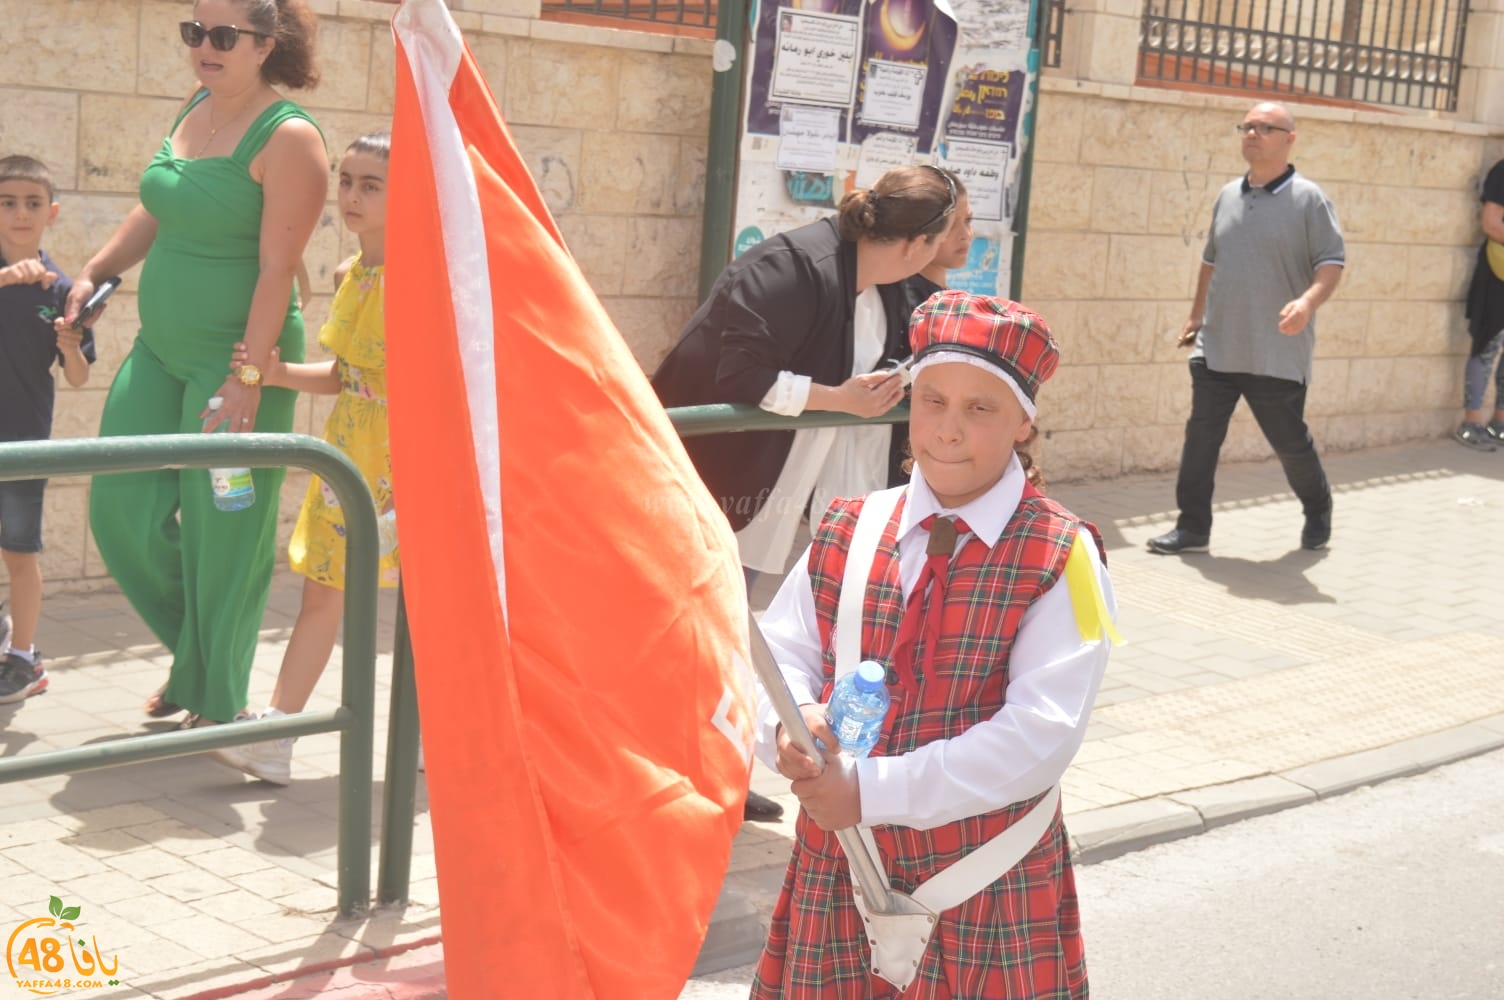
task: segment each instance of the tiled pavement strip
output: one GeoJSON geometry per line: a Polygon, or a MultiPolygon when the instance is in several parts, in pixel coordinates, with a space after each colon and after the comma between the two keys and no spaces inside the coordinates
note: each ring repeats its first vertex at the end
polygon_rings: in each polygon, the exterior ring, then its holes
{"type": "MultiPolygon", "coordinates": [[[[1328,470],[1336,490],[1335,530],[1329,551],[1299,550],[1300,512],[1274,463],[1223,466],[1212,554],[1159,558],[1143,551],[1144,540],[1170,526],[1174,481],[1165,475],[1056,486],[1051,492],[1104,530],[1127,646],[1114,652],[1085,744],[1063,784],[1067,816],[1081,858],[1089,861],[1504,745],[1504,454],[1477,454],[1440,442],[1329,457],[1328,470]]],[[[298,742],[293,785],[283,790],[245,780],[200,756],[0,787],[0,928],[43,913],[50,894],[76,906],[105,953],[117,952],[124,988],[89,991],[90,996],[141,997],[248,996],[423,997],[444,995],[431,837],[421,785],[411,904],[348,922],[334,916],[337,738],[326,734],[298,742]],[[288,984],[295,972],[350,966],[288,984]]],[[[48,695],[0,709],[0,753],[86,744],[142,730],[141,702],[165,675],[166,658],[117,594],[50,596],[42,631],[53,681],[48,695]]],[[[765,922],[786,864],[792,823],[745,825],[735,845],[727,885],[765,922]]],[[[253,704],[265,703],[296,607],[297,582],[279,575],[252,684],[253,704]]],[[[685,999],[745,995],[745,968],[690,981],[685,999]]],[[[392,604],[385,596],[377,707],[385,710],[392,604]]],[[[785,781],[759,768],[753,786],[793,807],[785,781]]],[[[332,706],[338,663],[324,680],[314,707],[332,706]]],[[[775,581],[763,580],[753,598],[764,605],[775,581]]]]}

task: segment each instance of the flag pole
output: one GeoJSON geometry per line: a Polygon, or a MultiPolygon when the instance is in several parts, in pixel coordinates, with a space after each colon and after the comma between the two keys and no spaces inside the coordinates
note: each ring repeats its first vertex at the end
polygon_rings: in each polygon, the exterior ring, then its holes
{"type": "MultiPolygon", "coordinates": [[[[752,664],[780,720],[794,743],[810,757],[823,765],[823,756],[814,749],[815,742],[755,620],[749,611],[749,630],[752,664]]],[[[876,915],[888,915],[899,911],[886,877],[869,852],[854,825],[834,832],[850,864],[852,875],[861,890],[870,911],[876,915]]]]}

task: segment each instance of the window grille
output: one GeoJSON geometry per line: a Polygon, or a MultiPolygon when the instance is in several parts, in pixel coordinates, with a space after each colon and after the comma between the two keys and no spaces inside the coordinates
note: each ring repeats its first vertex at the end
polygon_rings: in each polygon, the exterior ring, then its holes
{"type": "Polygon", "coordinates": [[[705,29],[705,35],[713,34],[716,22],[716,0],[617,0],[543,0],[542,9],[545,14],[583,15],[591,19],[622,20],[672,26],[705,29]]]}
{"type": "Polygon", "coordinates": [[[1041,49],[1041,61],[1043,66],[1057,68],[1061,66],[1063,29],[1066,12],[1066,0],[1044,0],[1040,12],[1043,22],[1041,49]]]}
{"type": "Polygon", "coordinates": [[[1336,102],[1455,111],[1467,15],[1466,0],[1146,0],[1141,29],[1139,74],[1141,82],[1163,82],[1328,99],[1336,102]]]}

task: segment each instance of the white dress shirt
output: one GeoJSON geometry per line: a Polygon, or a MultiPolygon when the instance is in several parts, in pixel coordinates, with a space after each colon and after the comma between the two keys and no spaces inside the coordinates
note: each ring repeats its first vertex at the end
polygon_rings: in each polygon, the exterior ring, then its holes
{"type": "MultiPolygon", "coordinates": [[[[1084,738],[1087,721],[1105,671],[1110,646],[1105,640],[1084,641],[1077,626],[1071,598],[1063,576],[1023,614],[1009,657],[1009,677],[1004,704],[996,714],[952,738],[935,741],[898,756],[865,758],[857,763],[863,825],[898,824],[925,830],[1032,798],[1058,783],[1084,738]]],[[[916,584],[926,558],[927,532],[919,523],[930,514],[960,517],[988,547],[996,544],[1021,499],[1026,476],[1015,455],[1001,480],[982,496],[954,510],[941,506],[916,466],[898,528],[900,582],[905,602],[916,584]]],[[[761,621],[761,629],[797,704],[817,704],[823,683],[822,650],[806,554],[787,577],[761,621]]],[[[764,693],[759,699],[757,752],[761,761],[776,769],[777,717],[764,693]]],[[[1099,579],[1108,610],[1116,618],[1113,588],[1092,538],[1085,547],[1099,579]]],[[[957,552],[970,535],[959,536],[957,552]]]]}
{"type": "MultiPolygon", "coordinates": [[[[806,504],[813,498],[809,515],[816,524],[833,498],[862,496],[886,485],[891,424],[796,429],[790,451],[773,488],[755,518],[737,533],[741,564],[759,572],[782,574],[785,568],[806,504]]],[[[876,285],[857,295],[854,312],[853,375],[871,372],[882,359],[887,333],[886,314],[876,285]]],[[[764,410],[794,417],[805,411],[812,379],[783,370],[760,404],[764,410]]]]}

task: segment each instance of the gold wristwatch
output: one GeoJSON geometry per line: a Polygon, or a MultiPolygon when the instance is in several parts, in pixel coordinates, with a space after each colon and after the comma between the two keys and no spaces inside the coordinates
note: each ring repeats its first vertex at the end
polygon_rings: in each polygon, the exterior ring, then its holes
{"type": "Polygon", "coordinates": [[[262,372],[257,366],[249,364],[243,364],[236,371],[236,376],[243,385],[259,387],[262,383],[262,372]]]}

